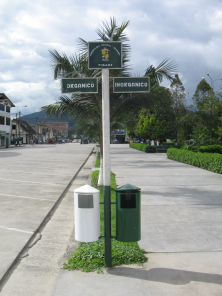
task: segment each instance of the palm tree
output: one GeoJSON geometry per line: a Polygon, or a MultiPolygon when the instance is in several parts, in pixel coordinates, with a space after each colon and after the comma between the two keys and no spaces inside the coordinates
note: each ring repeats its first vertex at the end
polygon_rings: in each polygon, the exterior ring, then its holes
{"type": "MultiPolygon", "coordinates": [[[[54,49],[49,51],[51,57],[54,74],[54,79],[71,78],[97,77],[98,79],[99,89],[97,94],[73,94],[70,96],[61,95],[56,103],[41,108],[48,114],[62,117],[66,113],[70,114],[74,120],[78,120],[84,127],[88,126],[98,130],[101,146],[102,144],[102,101],[101,78],[101,69],[88,69],[88,42],[79,37],[78,42],[80,48],[79,52],[69,58],[64,53],[61,55],[54,49]]],[[[125,31],[129,24],[129,21],[125,22],[118,26],[115,18],[110,18],[110,23],[103,21],[101,25],[99,25],[96,31],[99,37],[99,40],[108,41],[122,41],[122,60],[123,69],[110,69],[110,78],[115,77],[130,77],[129,59],[130,47],[125,31]]],[[[147,95],[119,94],[113,93],[111,82],[110,84],[110,120],[111,126],[114,124],[121,124],[122,113],[128,111],[140,108],[146,104],[147,100],[147,95]]],[[[160,83],[165,78],[172,81],[177,69],[176,64],[168,59],[166,59],[156,67],[152,66],[148,67],[144,76],[150,76],[152,87],[160,83]]],[[[101,150],[101,158],[102,156],[102,148],[101,150]]]]}

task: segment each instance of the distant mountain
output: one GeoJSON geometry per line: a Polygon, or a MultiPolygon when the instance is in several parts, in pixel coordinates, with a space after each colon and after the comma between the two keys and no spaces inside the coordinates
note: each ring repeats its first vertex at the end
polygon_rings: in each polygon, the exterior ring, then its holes
{"type": "Polygon", "coordinates": [[[43,121],[52,122],[68,122],[69,124],[69,128],[72,128],[76,123],[76,121],[72,121],[74,120],[67,114],[65,114],[62,118],[62,119],[47,115],[44,111],[39,111],[41,112],[36,112],[31,114],[25,115],[21,117],[21,120],[23,120],[29,123],[33,123],[36,124],[36,122],[45,122],[43,121]]]}

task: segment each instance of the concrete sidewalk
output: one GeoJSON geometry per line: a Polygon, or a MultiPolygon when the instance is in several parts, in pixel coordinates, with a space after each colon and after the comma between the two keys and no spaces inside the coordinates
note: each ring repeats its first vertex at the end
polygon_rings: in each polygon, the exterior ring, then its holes
{"type": "MultiPolygon", "coordinates": [[[[0,154],[0,233],[1,240],[0,247],[0,290],[13,271],[29,254],[31,248],[35,249],[42,237],[44,227],[51,218],[62,200],[69,186],[91,153],[95,146],[94,144],[84,145],[69,143],[62,145],[49,145],[23,146],[6,149],[1,149],[0,154]]],[[[90,167],[87,178],[91,171],[90,167]]],[[[63,230],[63,235],[65,234],[65,230],[63,230]]],[[[73,227],[73,219],[71,223],[73,227]]]]}
{"type": "MultiPolygon", "coordinates": [[[[189,296],[199,295],[204,296],[222,296],[222,290],[222,201],[222,175],[209,172],[198,168],[172,161],[167,159],[166,154],[148,154],[130,148],[126,145],[111,145],[111,169],[115,173],[118,187],[128,183],[141,188],[142,238],[139,245],[147,251],[149,260],[142,267],[134,266],[124,266],[106,269],[103,274],[91,273],[83,273],[79,271],[71,271],[63,270],[61,263],[65,261],[61,251],[56,255],[54,248],[58,245],[58,241],[67,242],[69,252],[73,251],[75,247],[75,242],[73,238],[73,228],[67,220],[72,215],[73,199],[73,191],[63,202],[42,234],[42,239],[31,251],[29,255],[17,269],[10,279],[11,285],[7,283],[2,291],[1,295],[21,295],[67,296],[116,295],[189,296]],[[69,225],[69,243],[67,235],[59,241],[62,230],[69,225]],[[58,237],[53,238],[51,234],[53,229],[59,225],[58,237]],[[54,259],[48,260],[48,256],[43,256],[44,252],[53,252],[54,259]],[[49,240],[49,249],[45,248],[49,240]],[[21,279],[22,271],[24,275],[21,279]]],[[[87,164],[87,173],[92,162],[87,164]]]]}
{"type": "Polygon", "coordinates": [[[217,296],[222,295],[222,211],[222,176],[217,174],[167,159],[166,154],[147,154],[130,148],[126,145],[111,145],[111,162],[112,170],[116,175],[118,187],[128,183],[141,188],[142,212],[142,238],[139,245],[147,251],[149,260],[142,267],[134,266],[125,266],[106,269],[104,274],[88,273],[62,270],[61,269],[52,296],[91,295],[103,296],[116,295],[188,296],[196,295],[217,296]]]}

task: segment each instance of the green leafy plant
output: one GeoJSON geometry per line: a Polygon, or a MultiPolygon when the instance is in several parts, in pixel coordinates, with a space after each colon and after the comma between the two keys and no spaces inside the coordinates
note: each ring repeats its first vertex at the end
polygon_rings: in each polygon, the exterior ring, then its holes
{"type": "Polygon", "coordinates": [[[197,146],[199,151],[199,147],[205,144],[209,141],[209,132],[207,128],[203,126],[196,126],[193,130],[193,135],[192,133],[193,138],[194,146],[197,146]]]}

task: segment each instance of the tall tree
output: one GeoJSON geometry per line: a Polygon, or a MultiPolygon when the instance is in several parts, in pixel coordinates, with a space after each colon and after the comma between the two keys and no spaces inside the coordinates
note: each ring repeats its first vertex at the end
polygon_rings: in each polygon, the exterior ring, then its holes
{"type": "MultiPolygon", "coordinates": [[[[167,139],[175,139],[175,116],[173,106],[174,101],[173,100],[171,93],[169,89],[162,86],[156,85],[146,97],[146,104],[144,104],[144,108],[149,111],[145,114],[152,114],[159,123],[165,123],[161,125],[161,136],[157,137],[163,142],[167,139]]],[[[136,127],[140,117],[141,108],[140,106],[139,110],[134,110],[134,112],[131,112],[131,119],[127,125],[127,133],[133,137],[139,137],[138,130],[136,127]]]]}
{"type": "Polygon", "coordinates": [[[163,133],[164,129],[165,121],[161,121],[156,118],[154,114],[150,114],[149,110],[144,108],[142,108],[139,114],[139,116],[137,126],[138,133],[142,139],[143,138],[153,140],[163,140],[163,133]]]}
{"type": "Polygon", "coordinates": [[[181,131],[181,135],[183,132],[183,116],[185,116],[187,112],[186,111],[186,96],[185,89],[180,79],[178,74],[176,74],[170,86],[171,93],[173,100],[173,106],[175,117],[175,124],[174,126],[175,128],[176,142],[178,142],[178,135],[181,131]]]}
{"type": "MultiPolygon", "coordinates": [[[[46,113],[54,115],[61,116],[66,113],[70,114],[74,119],[85,125],[85,123],[99,130],[100,140],[102,137],[102,128],[101,115],[102,111],[101,78],[101,70],[96,70],[88,69],[88,42],[79,37],[79,43],[80,49],[79,53],[69,58],[65,54],[61,55],[55,50],[49,50],[52,61],[52,67],[54,71],[54,79],[60,79],[64,77],[99,77],[99,90],[98,94],[80,94],[82,95],[73,94],[70,96],[61,96],[56,103],[43,107],[46,113]]],[[[130,46],[125,31],[129,24],[129,21],[123,23],[119,26],[117,23],[115,18],[110,18],[110,24],[106,20],[99,25],[96,31],[100,38],[100,40],[109,41],[122,41],[123,46],[123,68],[118,70],[110,70],[110,77],[123,76],[130,76],[128,63],[129,61],[130,46]]],[[[111,125],[115,122],[119,122],[123,113],[137,109],[147,104],[147,96],[127,94],[113,94],[112,85],[110,82],[110,115],[111,125]]],[[[161,82],[165,78],[171,81],[176,70],[176,64],[172,61],[166,59],[156,67],[152,66],[148,67],[145,73],[145,76],[150,76],[153,88],[161,82]]]]}
{"type": "Polygon", "coordinates": [[[212,137],[212,131],[218,126],[219,122],[219,117],[221,105],[219,98],[216,95],[211,87],[204,78],[203,78],[197,86],[196,91],[193,97],[193,99],[196,105],[197,109],[197,113],[200,117],[203,125],[205,125],[210,131],[211,139],[212,137]]]}

